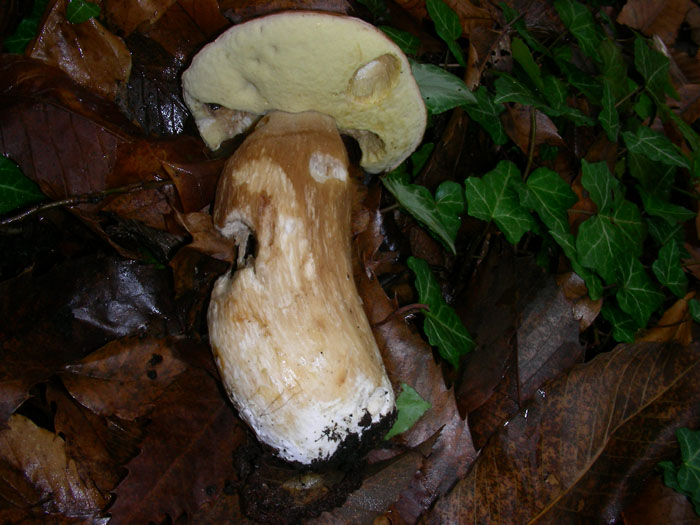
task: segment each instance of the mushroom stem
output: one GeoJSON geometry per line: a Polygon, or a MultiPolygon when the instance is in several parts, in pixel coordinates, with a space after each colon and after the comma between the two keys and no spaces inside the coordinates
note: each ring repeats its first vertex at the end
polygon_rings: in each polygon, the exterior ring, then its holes
{"type": "Polygon", "coordinates": [[[333,460],[344,455],[379,432],[388,430],[394,416],[394,394],[352,277],[350,217],[353,189],[345,148],[332,118],[313,111],[295,114],[276,112],[268,113],[226,164],[218,189],[214,212],[214,224],[227,237],[240,240],[254,234],[258,249],[251,264],[218,279],[212,293],[208,319],[212,348],[225,386],[240,413],[264,443],[273,447],[283,459],[304,464],[333,460]]]}

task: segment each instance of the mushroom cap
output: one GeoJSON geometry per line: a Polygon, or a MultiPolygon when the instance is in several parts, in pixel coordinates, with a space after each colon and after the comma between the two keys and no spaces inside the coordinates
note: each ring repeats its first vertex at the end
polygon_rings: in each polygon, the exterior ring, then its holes
{"type": "Polygon", "coordinates": [[[420,143],[426,126],[427,114],[419,89],[412,75],[409,62],[399,47],[377,28],[357,18],[317,12],[283,12],[252,20],[232,27],[202,49],[183,74],[184,99],[195,118],[201,136],[211,149],[217,149],[223,141],[245,131],[262,115],[274,109],[294,113],[312,110],[333,117],[340,132],[353,136],[358,142],[362,151],[361,165],[367,172],[378,173],[397,167],[420,143]]]}

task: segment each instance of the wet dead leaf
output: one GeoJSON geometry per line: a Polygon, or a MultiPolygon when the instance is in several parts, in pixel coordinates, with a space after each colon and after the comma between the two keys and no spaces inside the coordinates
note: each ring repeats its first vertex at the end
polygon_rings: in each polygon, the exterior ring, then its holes
{"type": "Polygon", "coordinates": [[[122,35],[127,36],[139,27],[147,27],[157,21],[168,9],[177,0],[143,0],[136,2],[129,0],[103,0],[102,4],[107,22],[109,27],[112,27],[122,35]]]}
{"type": "Polygon", "coordinates": [[[105,416],[115,416],[129,421],[145,415],[153,408],[155,402],[180,373],[185,371],[186,365],[174,355],[172,342],[166,339],[125,338],[113,341],[78,362],[69,364],[61,375],[62,381],[74,399],[94,413],[105,416]]]}
{"type": "MultiPolygon", "coordinates": [[[[25,490],[30,486],[38,497],[38,510],[46,514],[62,514],[68,516],[89,518],[98,514],[107,501],[90,480],[81,479],[75,462],[66,453],[65,442],[58,435],[37,426],[30,420],[20,415],[13,415],[9,421],[9,428],[0,433],[0,470],[7,472],[9,468],[23,473],[24,477],[21,488],[25,490]]],[[[6,489],[13,490],[12,485],[8,485],[6,489]]]]}
{"type": "Polygon", "coordinates": [[[38,59],[63,70],[76,82],[112,100],[120,93],[129,77],[131,68],[131,56],[123,40],[110,32],[95,18],[80,24],[74,24],[67,21],[65,15],[68,0],[55,0],[48,13],[36,39],[26,53],[30,57],[38,59]]]}
{"type": "Polygon", "coordinates": [[[643,341],[663,343],[664,342],[675,342],[684,345],[688,345],[692,343],[693,339],[692,329],[693,321],[689,314],[689,310],[688,301],[697,295],[695,292],[689,292],[685,297],[676,301],[663,315],[656,325],[645,332],[638,340],[643,341]]]}
{"type": "Polygon", "coordinates": [[[426,517],[425,523],[467,522],[522,523],[538,519],[543,523],[562,523],[576,517],[583,519],[614,519],[637,489],[644,476],[654,468],[659,459],[674,453],[673,430],[679,426],[696,425],[700,419],[700,406],[697,401],[697,382],[700,377],[700,348],[642,343],[638,345],[624,345],[564,374],[545,386],[540,394],[490,440],[468,474],[426,517]]]}
{"type": "Polygon", "coordinates": [[[226,480],[233,478],[232,452],[245,440],[245,428],[223,396],[216,381],[206,372],[191,368],[180,374],[161,397],[151,415],[148,433],[141,446],[141,453],[126,465],[129,473],[115,490],[116,500],[110,511],[112,518],[110,523],[147,523],[150,519],[159,522],[167,515],[175,521],[184,512],[193,513],[204,504],[212,501],[224,489],[226,480]]]}
{"type": "Polygon", "coordinates": [[[680,26],[693,3],[689,0],[628,0],[617,18],[617,22],[639,30],[647,36],[657,35],[669,46],[674,45],[680,26]]]}
{"type": "MultiPolygon", "coordinates": [[[[534,109],[518,104],[515,104],[506,106],[506,111],[502,113],[501,118],[506,133],[517,145],[527,155],[529,151],[531,132],[531,112],[534,109]]],[[[556,127],[550,118],[539,110],[535,110],[535,134],[534,141],[536,154],[537,154],[539,145],[546,144],[553,146],[564,146],[564,142],[559,133],[556,127]]]]}

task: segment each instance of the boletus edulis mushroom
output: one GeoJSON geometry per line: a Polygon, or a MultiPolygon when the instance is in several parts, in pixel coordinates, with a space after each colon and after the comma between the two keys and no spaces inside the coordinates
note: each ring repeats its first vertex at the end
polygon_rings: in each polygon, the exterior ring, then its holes
{"type": "Polygon", "coordinates": [[[256,126],[224,166],[212,214],[217,230],[237,243],[239,256],[236,271],[219,277],[213,289],[208,314],[210,342],[225,388],[242,416],[259,438],[285,460],[306,465],[337,460],[388,430],[395,415],[395,396],[353,280],[351,253],[351,208],[355,182],[349,173],[348,157],[340,132],[355,137],[362,151],[360,165],[371,174],[397,167],[420,143],[426,125],[426,111],[406,57],[379,29],[356,18],[316,12],[283,12],[236,25],[199,51],[183,75],[184,96],[206,145],[215,150],[225,140],[256,126]],[[255,250],[250,250],[248,239],[255,239],[255,250]]]}

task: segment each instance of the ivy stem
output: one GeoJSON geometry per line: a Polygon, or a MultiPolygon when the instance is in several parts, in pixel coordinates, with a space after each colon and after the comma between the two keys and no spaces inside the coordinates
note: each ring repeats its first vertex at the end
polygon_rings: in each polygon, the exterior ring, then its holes
{"type": "Polygon", "coordinates": [[[534,156],[536,133],[536,114],[537,110],[533,107],[531,107],[530,114],[530,125],[531,125],[529,141],[528,150],[528,160],[523,176],[523,181],[526,181],[529,176],[533,161],[534,156]]]}
{"type": "Polygon", "coordinates": [[[425,310],[429,310],[428,305],[420,303],[413,303],[399,308],[391,313],[385,318],[377,323],[373,324],[373,327],[378,327],[384,325],[392,319],[397,316],[406,317],[418,311],[425,310]]]}
{"type": "Polygon", "coordinates": [[[107,189],[96,193],[78,195],[59,200],[39,203],[27,208],[16,214],[4,218],[0,220],[0,226],[8,225],[22,220],[35,214],[50,209],[58,207],[71,207],[83,204],[94,204],[111,195],[118,194],[124,194],[146,189],[152,189],[173,184],[172,180],[161,180],[159,181],[153,181],[136,183],[120,187],[107,189]]]}
{"type": "Polygon", "coordinates": [[[397,203],[394,204],[378,210],[380,214],[384,214],[395,210],[396,209],[397,209],[401,206],[397,203]]]}
{"type": "Polygon", "coordinates": [[[615,104],[615,108],[617,108],[629,99],[639,93],[644,89],[640,87],[634,90],[625,96],[619,101],[615,104]]]}

